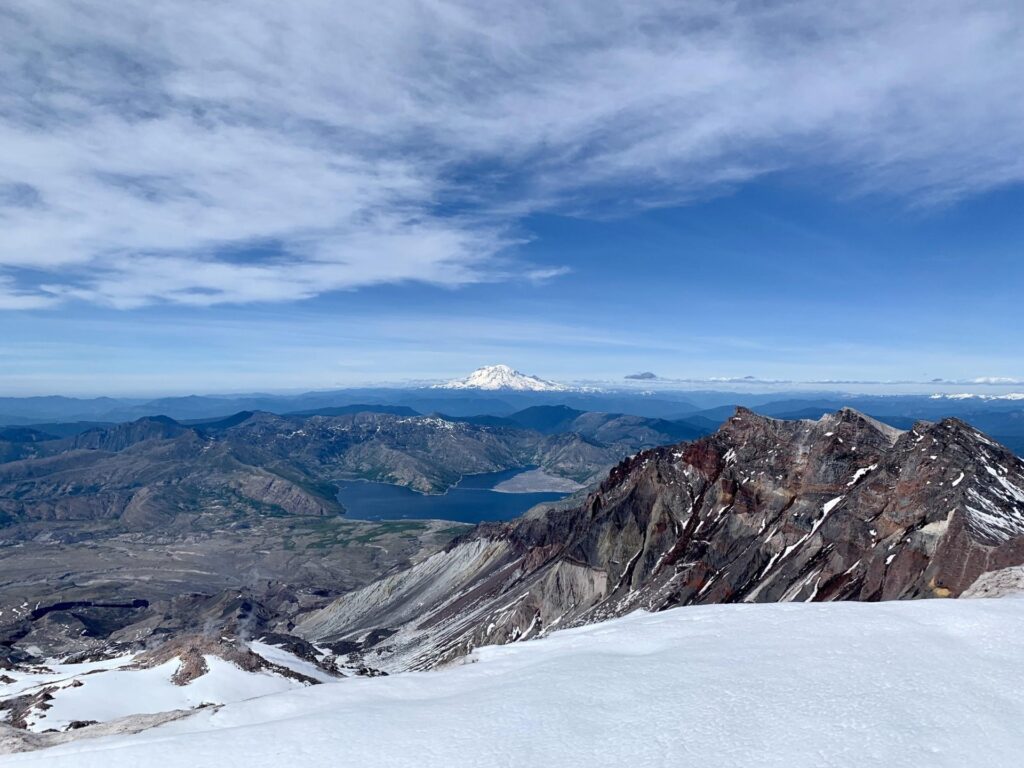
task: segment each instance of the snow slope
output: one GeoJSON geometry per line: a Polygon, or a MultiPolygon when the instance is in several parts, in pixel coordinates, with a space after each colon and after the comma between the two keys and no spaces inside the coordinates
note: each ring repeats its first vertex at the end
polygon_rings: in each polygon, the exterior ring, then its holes
{"type": "Polygon", "coordinates": [[[501,390],[541,392],[545,391],[565,391],[570,389],[563,385],[534,376],[523,374],[507,365],[494,365],[482,367],[474,371],[466,378],[453,380],[437,386],[437,388],[454,389],[501,390]]]}
{"type": "Polygon", "coordinates": [[[1024,600],[995,600],[804,604],[724,605],[685,608],[656,614],[634,614],[614,621],[556,633],[540,640],[478,650],[467,664],[443,670],[372,679],[349,679],[230,704],[135,735],[91,739],[0,759],[0,765],[56,768],[183,767],[376,766],[387,767],[616,766],[965,766],[1017,766],[1024,751],[1024,643],[1024,600]]]}
{"type": "Polygon", "coordinates": [[[152,713],[195,707],[203,704],[239,701],[302,686],[293,680],[268,673],[249,673],[215,656],[206,656],[208,672],[183,687],[170,682],[180,663],[174,659],[162,665],[143,670],[116,670],[79,679],[84,685],[62,689],[50,703],[52,708],[42,713],[44,717],[33,722],[32,730],[51,728],[61,729],[74,720],[95,720],[103,722],[133,714],[152,713]]]}
{"type": "MultiPolygon", "coordinates": [[[[302,687],[303,683],[268,670],[249,672],[213,654],[204,657],[207,671],[184,686],[171,681],[181,663],[177,657],[158,665],[142,669],[131,666],[136,657],[126,656],[104,661],[75,664],[51,664],[44,673],[7,670],[3,674],[14,681],[0,686],[0,702],[13,696],[47,691],[50,696],[43,707],[35,706],[27,718],[28,729],[39,733],[53,728],[61,732],[73,721],[91,721],[106,722],[138,714],[150,714],[197,707],[202,705],[235,702],[302,687]]],[[[270,662],[323,682],[333,682],[337,680],[315,666],[282,649],[253,641],[250,648],[270,662]]]]}

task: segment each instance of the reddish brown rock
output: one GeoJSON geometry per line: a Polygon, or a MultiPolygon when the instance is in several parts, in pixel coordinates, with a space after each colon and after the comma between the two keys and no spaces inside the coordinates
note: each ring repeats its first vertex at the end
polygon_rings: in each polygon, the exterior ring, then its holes
{"type": "Polygon", "coordinates": [[[531,637],[551,629],[593,622],[639,609],[658,610],[676,606],[728,602],[875,600],[959,596],[984,573],[1024,563],[1024,462],[958,419],[919,424],[903,433],[846,408],[816,421],[771,420],[740,408],[715,434],[691,443],[645,451],[617,465],[597,490],[578,507],[479,528],[433,559],[341,598],[305,622],[300,628],[309,638],[350,639],[377,627],[398,630],[386,647],[373,649],[366,663],[425,667],[461,654],[473,646],[531,637]]]}

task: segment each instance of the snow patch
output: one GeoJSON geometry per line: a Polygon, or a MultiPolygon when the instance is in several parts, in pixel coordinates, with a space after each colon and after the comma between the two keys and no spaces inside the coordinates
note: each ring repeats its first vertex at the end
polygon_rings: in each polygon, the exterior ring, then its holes
{"type": "Polygon", "coordinates": [[[857,469],[852,478],[847,484],[848,487],[854,485],[865,475],[877,469],[878,465],[877,462],[867,467],[857,469]]]}

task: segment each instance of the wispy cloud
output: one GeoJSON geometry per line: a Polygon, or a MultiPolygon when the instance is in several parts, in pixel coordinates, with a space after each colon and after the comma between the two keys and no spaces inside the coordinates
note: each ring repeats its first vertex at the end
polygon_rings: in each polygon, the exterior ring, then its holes
{"type": "Polygon", "coordinates": [[[56,298],[35,291],[19,289],[11,278],[0,275],[0,310],[38,309],[53,306],[56,302],[56,298]]]}
{"type": "Polygon", "coordinates": [[[562,274],[558,267],[510,266],[520,217],[539,211],[586,212],[603,203],[646,205],[702,197],[780,168],[826,167],[845,180],[846,192],[882,191],[913,203],[938,204],[1024,179],[1024,12],[1016,2],[850,3],[782,2],[445,2],[334,3],[327,0],[175,3],[11,0],[0,11],[0,212],[0,308],[35,308],[74,298],[129,308],[161,301],[189,304],[292,300],[380,283],[415,281],[451,286],[516,277],[542,281],[562,274]]]}

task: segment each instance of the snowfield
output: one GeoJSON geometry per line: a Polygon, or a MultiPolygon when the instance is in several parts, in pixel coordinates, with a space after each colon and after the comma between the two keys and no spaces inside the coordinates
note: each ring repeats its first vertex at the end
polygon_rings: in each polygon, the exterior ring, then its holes
{"type": "MultiPolygon", "coordinates": [[[[269,671],[247,672],[230,662],[213,655],[205,655],[207,671],[185,686],[171,682],[181,663],[174,658],[156,666],[140,669],[131,667],[134,657],[126,656],[104,661],[75,664],[52,664],[44,674],[7,671],[3,673],[15,682],[0,686],[0,701],[16,695],[36,693],[46,688],[51,696],[44,710],[34,706],[27,720],[28,730],[38,733],[51,729],[62,731],[73,721],[91,721],[106,722],[138,714],[151,714],[244,700],[301,687],[303,683],[269,671]]],[[[321,681],[338,680],[311,664],[281,649],[261,643],[250,643],[251,648],[268,661],[321,681]]]]}
{"type": "Polygon", "coordinates": [[[206,656],[208,672],[185,686],[175,685],[169,680],[179,666],[177,658],[159,666],[142,670],[117,670],[85,677],[82,687],[66,688],[57,693],[52,702],[52,707],[32,722],[31,730],[40,731],[46,728],[64,729],[71,721],[95,720],[103,722],[138,713],[148,714],[195,707],[204,704],[237,701],[299,687],[299,683],[276,675],[249,673],[215,656],[206,656]]]}
{"type": "Polygon", "coordinates": [[[469,663],[438,671],[371,679],[354,678],[237,701],[138,734],[82,740],[40,751],[0,757],[0,765],[58,768],[332,766],[496,768],[502,766],[887,766],[1020,766],[1024,745],[1024,599],[934,600],[912,602],[695,606],[656,614],[637,614],[598,625],[558,632],[542,640],[477,650],[469,663]]]}

